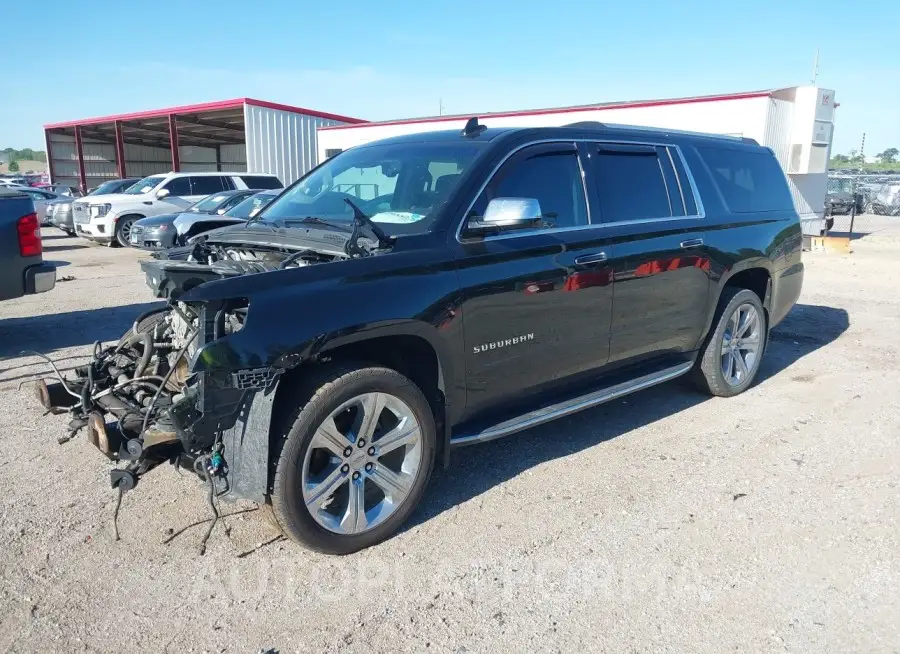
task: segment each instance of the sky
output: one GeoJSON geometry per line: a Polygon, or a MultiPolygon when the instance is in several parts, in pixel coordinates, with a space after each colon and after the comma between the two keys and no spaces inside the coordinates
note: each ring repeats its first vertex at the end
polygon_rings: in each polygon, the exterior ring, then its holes
{"type": "Polygon", "coordinates": [[[845,153],[859,145],[865,131],[867,155],[900,145],[900,60],[893,56],[900,23],[900,1],[869,0],[864,11],[851,2],[798,0],[717,2],[520,0],[387,1],[159,0],[139,5],[101,0],[45,0],[6,7],[2,21],[22,29],[5,29],[0,81],[0,147],[44,149],[42,124],[244,96],[373,120],[451,113],[471,113],[748,91],[811,83],[816,49],[820,49],[818,85],[835,90],[838,104],[833,153],[845,153]]]}

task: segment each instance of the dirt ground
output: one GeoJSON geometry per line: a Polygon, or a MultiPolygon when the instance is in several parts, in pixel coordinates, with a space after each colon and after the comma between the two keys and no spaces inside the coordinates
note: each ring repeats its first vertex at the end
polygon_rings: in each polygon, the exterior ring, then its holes
{"type": "Polygon", "coordinates": [[[60,284],[51,293],[0,304],[0,651],[312,652],[323,651],[511,652],[516,651],[823,651],[897,652],[900,648],[900,365],[900,222],[872,221],[850,255],[808,253],[802,301],[775,331],[756,386],[736,399],[711,399],[673,382],[516,436],[454,453],[449,471],[437,471],[423,505],[403,532],[380,546],[343,559],[317,555],[281,540],[252,505],[221,505],[227,516],[215,529],[204,557],[198,549],[209,515],[202,484],[165,466],[147,477],[122,502],[119,542],[113,540],[112,517],[116,496],[108,485],[108,464],[82,437],[60,447],[66,416],[44,417],[21,382],[47,370],[23,350],[43,350],[70,367],[88,354],[94,340],[116,339],[150,300],[133,251],[97,247],[46,229],[46,257],[59,263],[60,284]]]}

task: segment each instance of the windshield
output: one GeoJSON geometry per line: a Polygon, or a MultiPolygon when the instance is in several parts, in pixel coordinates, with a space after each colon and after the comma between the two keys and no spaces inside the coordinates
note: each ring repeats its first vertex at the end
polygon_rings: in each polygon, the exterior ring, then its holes
{"type": "Polygon", "coordinates": [[[162,176],[150,176],[144,178],[123,192],[126,194],[143,194],[147,193],[157,186],[166,177],[162,176]]]}
{"type": "Polygon", "coordinates": [[[248,219],[252,217],[262,208],[269,204],[276,195],[274,194],[265,194],[261,193],[252,196],[239,203],[232,210],[227,211],[225,215],[236,218],[248,219]]]}
{"type": "Polygon", "coordinates": [[[100,195],[114,193],[118,192],[122,185],[122,180],[111,180],[101,184],[89,193],[88,195],[100,195]]]}
{"type": "Polygon", "coordinates": [[[445,143],[408,143],[365,146],[349,150],[329,160],[282,194],[260,213],[260,219],[268,222],[315,217],[331,222],[351,223],[354,213],[343,199],[348,198],[389,234],[421,233],[429,230],[438,210],[451,195],[463,173],[483,148],[480,142],[449,142],[445,143]]]}
{"type": "Polygon", "coordinates": [[[220,193],[210,195],[204,198],[190,207],[187,211],[197,213],[213,213],[229,196],[220,193]]]}

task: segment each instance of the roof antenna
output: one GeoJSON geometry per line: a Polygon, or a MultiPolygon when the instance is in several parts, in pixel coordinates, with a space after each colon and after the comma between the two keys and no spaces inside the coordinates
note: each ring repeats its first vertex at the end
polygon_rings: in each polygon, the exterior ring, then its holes
{"type": "Polygon", "coordinates": [[[487,129],[487,126],[479,124],[477,117],[472,117],[467,122],[461,133],[465,137],[475,137],[479,135],[487,129]]]}

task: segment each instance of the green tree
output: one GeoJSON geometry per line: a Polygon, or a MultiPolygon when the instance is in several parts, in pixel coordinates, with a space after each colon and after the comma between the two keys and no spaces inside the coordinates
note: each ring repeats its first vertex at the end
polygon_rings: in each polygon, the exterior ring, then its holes
{"type": "Polygon", "coordinates": [[[830,163],[832,167],[846,165],[850,163],[850,158],[846,155],[842,154],[838,154],[833,156],[830,163]]]}
{"type": "Polygon", "coordinates": [[[16,160],[12,160],[9,164],[9,172],[18,172],[19,170],[19,165],[17,161],[16,160]]]}
{"type": "Polygon", "coordinates": [[[875,156],[883,163],[887,164],[895,162],[897,157],[900,152],[897,148],[888,148],[875,156]]]}

